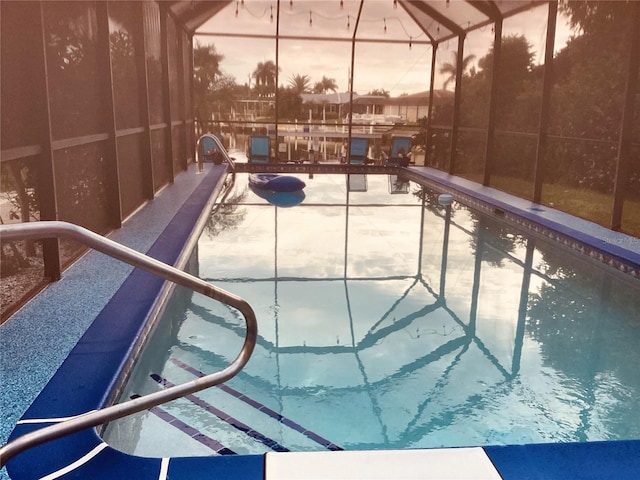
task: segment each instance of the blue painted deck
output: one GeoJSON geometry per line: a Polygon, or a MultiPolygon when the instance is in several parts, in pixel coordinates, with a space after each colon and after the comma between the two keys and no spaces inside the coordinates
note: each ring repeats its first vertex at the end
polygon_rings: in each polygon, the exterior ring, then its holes
{"type": "MultiPolygon", "coordinates": [[[[60,282],[52,284],[0,328],[0,346],[2,350],[2,427],[0,440],[4,443],[17,420],[36,420],[71,416],[102,406],[134,340],[154,303],[162,284],[158,278],[92,252],[71,267],[60,282]]],[[[264,455],[153,459],[130,456],[111,449],[91,430],[38,447],[15,458],[8,464],[11,478],[21,480],[70,471],[64,478],[112,479],[116,478],[159,479],[241,478],[258,480],[264,478],[264,455]]],[[[488,446],[484,450],[504,480],[521,479],[594,479],[598,478],[640,479],[640,441],[625,441],[515,446],[488,446]]],[[[177,177],[176,181],[110,237],[170,264],[175,262],[199,218],[221,181],[225,167],[208,165],[204,174],[196,175],[193,170],[177,177]]],[[[603,261],[626,259],[632,276],[640,264],[640,241],[547,208],[533,208],[530,202],[424,167],[411,167],[407,172],[415,180],[424,180],[458,196],[489,202],[497,208],[542,224],[545,236],[556,232],[579,243],[586,242],[591,256],[604,255],[603,261]]],[[[37,423],[20,423],[12,434],[12,438],[43,425],[37,423]]]]}

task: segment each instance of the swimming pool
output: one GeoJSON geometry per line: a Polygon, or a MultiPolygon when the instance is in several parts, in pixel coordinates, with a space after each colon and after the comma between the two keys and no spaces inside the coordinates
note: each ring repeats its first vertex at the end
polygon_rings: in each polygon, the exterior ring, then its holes
{"type": "MultiPolygon", "coordinates": [[[[636,282],[539,238],[527,235],[497,217],[484,215],[455,202],[450,210],[437,204],[437,193],[387,175],[304,175],[305,199],[292,208],[276,207],[246,187],[246,174],[238,174],[233,192],[214,211],[191,261],[193,274],[246,298],[256,311],[260,327],[257,349],[245,370],[226,385],[111,424],[105,432],[106,442],[120,450],[142,456],[184,456],[275,451],[395,449],[450,446],[640,439],[640,378],[637,346],[640,339],[640,289],[636,282]]],[[[143,394],[217,370],[235,355],[242,340],[242,319],[232,310],[179,290],[124,389],[122,398],[143,394]]]]}

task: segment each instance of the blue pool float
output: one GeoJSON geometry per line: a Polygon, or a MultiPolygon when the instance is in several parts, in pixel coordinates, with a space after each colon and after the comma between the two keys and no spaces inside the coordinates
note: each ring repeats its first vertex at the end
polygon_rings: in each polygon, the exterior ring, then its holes
{"type": "Polygon", "coordinates": [[[295,192],[301,190],[306,186],[305,182],[296,177],[288,175],[272,174],[266,173],[249,174],[249,184],[256,188],[278,192],[295,192]]]}
{"type": "Polygon", "coordinates": [[[305,194],[303,189],[290,192],[279,192],[256,187],[249,183],[249,189],[259,197],[264,199],[271,204],[280,207],[286,208],[298,205],[305,199],[305,194]]]}

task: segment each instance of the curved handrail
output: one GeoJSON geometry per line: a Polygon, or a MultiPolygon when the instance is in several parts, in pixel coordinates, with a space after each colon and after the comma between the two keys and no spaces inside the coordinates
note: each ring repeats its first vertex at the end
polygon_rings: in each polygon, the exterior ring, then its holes
{"type": "MultiPolygon", "coordinates": [[[[206,133],[199,137],[197,142],[197,146],[201,145],[201,140],[206,137],[214,141],[218,147],[225,160],[229,164],[231,171],[235,173],[235,164],[233,160],[229,155],[226,149],[220,140],[216,135],[210,133],[206,133]]],[[[198,160],[198,171],[202,173],[203,167],[203,154],[200,153],[199,148],[197,148],[198,160]]]]}
{"type": "Polygon", "coordinates": [[[248,361],[254,349],[257,337],[257,323],[255,313],[249,304],[243,299],[200,279],[76,225],[59,221],[43,221],[0,226],[0,238],[4,241],[49,238],[65,238],[79,242],[101,252],[200,293],[235,308],[243,314],[246,324],[246,334],[244,343],[237,357],[223,370],[161,391],[80,415],[26,434],[0,447],[0,469],[16,455],[30,448],[88,428],[94,427],[193,393],[227,381],[238,373],[248,361]]]}

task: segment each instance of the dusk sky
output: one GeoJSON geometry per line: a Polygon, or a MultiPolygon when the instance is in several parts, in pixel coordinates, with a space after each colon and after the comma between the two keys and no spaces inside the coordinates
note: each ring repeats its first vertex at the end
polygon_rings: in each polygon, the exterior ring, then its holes
{"type": "MultiPolygon", "coordinates": [[[[397,40],[403,43],[383,43],[359,42],[356,47],[354,89],[360,95],[375,89],[384,89],[393,96],[429,90],[431,46],[423,43],[428,38],[401,7],[394,8],[392,0],[367,0],[362,12],[357,38],[397,40]]],[[[338,0],[281,0],[280,35],[312,37],[322,40],[280,40],[279,66],[279,84],[287,86],[292,75],[309,75],[311,87],[324,76],[335,80],[341,92],[347,91],[351,56],[351,41],[329,41],[325,39],[341,39],[348,40],[352,38],[359,5],[358,0],[345,0],[342,9],[338,0]]],[[[239,84],[247,84],[258,63],[270,60],[275,61],[275,39],[198,35],[195,40],[202,45],[213,43],[224,58],[221,63],[222,71],[235,77],[239,84]]],[[[276,35],[276,1],[246,0],[242,2],[233,2],[200,28],[198,32],[225,34],[276,35]]],[[[543,63],[546,31],[547,7],[542,7],[505,20],[502,35],[524,34],[535,54],[537,63],[543,63]]],[[[494,40],[490,25],[471,33],[466,39],[465,55],[475,54],[475,63],[489,51],[494,40]]],[[[438,52],[435,89],[442,88],[444,78],[439,72],[441,64],[452,61],[452,55],[457,49],[457,41],[451,40],[440,45],[438,52]]],[[[563,47],[570,34],[564,18],[559,17],[556,41],[556,51],[563,47]]]]}

